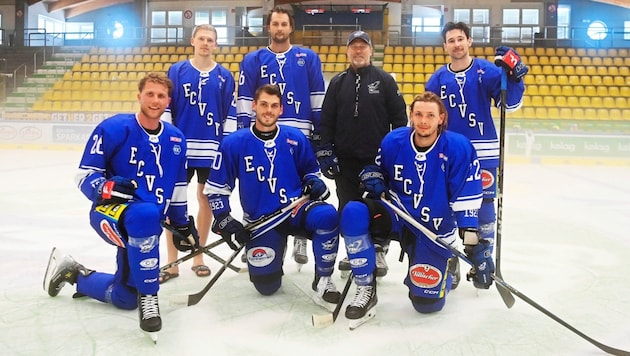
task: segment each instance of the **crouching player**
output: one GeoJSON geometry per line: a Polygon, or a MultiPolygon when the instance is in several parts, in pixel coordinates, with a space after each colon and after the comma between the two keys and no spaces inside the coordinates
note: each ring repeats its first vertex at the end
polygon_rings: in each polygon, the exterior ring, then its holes
{"type": "Polygon", "coordinates": [[[477,212],[482,200],[482,189],[479,163],[474,148],[468,139],[459,134],[446,131],[447,117],[445,107],[438,96],[428,91],[415,97],[410,106],[411,127],[398,128],[390,133],[383,139],[375,165],[367,166],[359,175],[366,192],[365,199],[348,203],[341,213],[340,227],[350,259],[357,289],[355,297],[348,306],[345,313],[351,328],[357,327],[375,315],[373,308],[377,302],[375,276],[375,253],[373,241],[391,235],[400,241],[402,249],[408,256],[409,263],[405,283],[409,289],[409,298],[415,310],[421,313],[432,313],[442,309],[452,282],[452,275],[447,273],[449,260],[454,257],[450,251],[401,220],[379,198],[385,196],[448,244],[455,244],[458,233],[463,240],[466,254],[475,265],[469,277],[477,288],[489,288],[494,267],[487,241],[479,240],[477,229],[477,212]]]}
{"type": "Polygon", "coordinates": [[[264,84],[254,93],[253,110],[256,114],[256,120],[253,126],[241,129],[223,139],[219,147],[219,154],[205,188],[215,219],[211,231],[221,235],[234,250],[239,249],[233,239],[240,245],[245,245],[250,279],[257,291],[263,295],[273,295],[281,286],[284,257],[288,235],[305,236],[312,240],[313,253],[315,257],[315,277],[311,288],[317,293],[313,297],[316,303],[328,308],[339,302],[340,296],[331,278],[338,249],[338,214],[333,206],[323,202],[331,193],[320,177],[319,166],[309,141],[300,130],[289,126],[277,125],[278,118],[282,112],[281,93],[277,85],[264,84]],[[286,206],[306,192],[311,199],[293,209],[291,214],[250,233],[241,223],[232,217],[229,200],[237,179],[239,195],[245,221],[252,221],[273,213],[286,206]]]}
{"type": "Polygon", "coordinates": [[[81,172],[77,177],[78,185],[82,193],[93,202],[90,212],[90,224],[104,241],[117,247],[116,261],[117,267],[115,274],[103,273],[89,270],[69,256],[62,256],[55,248],[51,254],[44,282],[44,288],[50,296],[57,296],[65,283],[76,284],[77,296],[86,296],[128,310],[139,308],[140,328],[151,333],[159,331],[162,327],[157,295],[159,287],[159,238],[162,231],[161,222],[168,216],[172,225],[180,232],[173,237],[175,245],[182,251],[198,248],[198,233],[193,223],[188,220],[186,194],[186,140],[180,130],[168,123],[159,120],[170,101],[172,82],[163,74],[151,73],[140,80],[138,99],[141,112],[134,114],[119,114],[105,120],[95,128],[85,148],[79,167],[81,172]]]}

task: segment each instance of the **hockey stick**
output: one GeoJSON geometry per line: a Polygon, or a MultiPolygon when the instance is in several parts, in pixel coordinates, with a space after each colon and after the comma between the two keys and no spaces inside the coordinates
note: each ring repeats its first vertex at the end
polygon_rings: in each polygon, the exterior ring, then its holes
{"type": "Polygon", "coordinates": [[[342,307],[344,301],[347,295],[353,280],[353,275],[354,274],[350,273],[340,297],[339,301],[332,313],[322,315],[318,314],[312,314],[312,323],[314,327],[323,327],[331,325],[336,321],[342,307]]]}
{"type": "MultiPolygon", "coordinates": [[[[501,295],[508,308],[515,303],[512,294],[516,295],[522,300],[526,302],[552,319],[565,327],[597,347],[601,350],[609,354],[630,356],[630,352],[614,348],[601,343],[586,335],[534,301],[507,283],[499,276],[491,274],[492,279],[494,280],[501,295]],[[507,301],[506,297],[511,298],[511,303],[509,306],[507,301]]],[[[455,248],[444,242],[433,233],[395,205],[386,199],[380,199],[398,215],[414,227],[422,232],[428,237],[451,251],[460,258],[472,266],[472,262],[468,259],[466,255],[455,248]]]]}
{"type": "MultiPolygon", "coordinates": [[[[173,262],[169,263],[159,269],[161,273],[184,262],[202,253],[202,252],[214,259],[222,264],[226,261],[211,251],[211,249],[219,245],[224,242],[223,238],[209,244],[202,248],[197,249],[189,254],[173,262]]],[[[162,227],[168,230],[174,234],[181,234],[172,225],[165,221],[161,222],[162,227]]],[[[243,272],[247,270],[247,268],[242,268],[229,264],[228,267],[238,273],[243,272]]],[[[194,223],[193,217],[189,215],[189,219],[194,223]]]]}
{"type": "MultiPolygon", "coordinates": [[[[310,198],[305,194],[288,205],[256,220],[246,225],[245,229],[252,231],[267,227],[267,225],[283,221],[287,218],[292,210],[300,206],[310,198]]],[[[196,305],[206,294],[242,250],[245,245],[241,245],[237,250],[232,253],[208,283],[200,292],[193,294],[187,296],[186,306],[196,305]]],[[[171,302],[177,304],[185,304],[176,299],[171,302]]]]}
{"type": "MultiPolygon", "coordinates": [[[[160,272],[163,272],[193,258],[198,255],[202,253],[208,254],[210,249],[218,246],[224,242],[224,240],[220,239],[213,242],[188,254],[187,255],[165,265],[160,268],[160,272]]],[[[225,261],[218,261],[222,263],[225,261]]]]}
{"type": "Polygon", "coordinates": [[[505,138],[507,95],[507,71],[502,68],[501,85],[500,126],[499,149],[499,168],[497,174],[498,181],[497,184],[497,214],[495,248],[495,275],[502,279],[500,264],[501,266],[501,252],[502,230],[503,195],[504,177],[505,145],[505,138]]]}

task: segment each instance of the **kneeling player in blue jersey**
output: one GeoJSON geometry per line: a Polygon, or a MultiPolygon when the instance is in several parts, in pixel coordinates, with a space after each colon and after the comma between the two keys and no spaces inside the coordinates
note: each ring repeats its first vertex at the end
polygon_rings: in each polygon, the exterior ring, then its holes
{"type": "Polygon", "coordinates": [[[119,114],[105,120],[94,129],[86,146],[79,166],[81,173],[77,176],[78,186],[85,196],[93,202],[90,212],[90,224],[104,241],[117,247],[117,269],[115,274],[97,272],[86,268],[69,256],[63,256],[53,249],[44,281],[44,289],[52,296],[56,296],[66,283],[76,284],[77,296],[87,296],[123,309],[139,308],[140,328],[147,332],[158,332],[162,327],[157,295],[159,287],[159,238],[162,231],[161,222],[168,216],[172,225],[180,232],[173,237],[175,245],[182,251],[198,248],[198,235],[195,226],[188,220],[186,194],[186,140],[181,131],[174,126],[159,119],[169,103],[172,83],[165,74],[151,73],[140,80],[138,97],[140,112],[133,114],[119,114]]]}
{"type": "Polygon", "coordinates": [[[315,258],[315,278],[311,287],[316,293],[314,297],[315,302],[327,308],[339,302],[340,295],[330,277],[333,271],[338,247],[338,215],[334,206],[323,202],[331,193],[320,177],[319,166],[308,139],[299,129],[277,124],[278,118],[282,112],[281,93],[278,85],[264,84],[256,90],[252,107],[257,116],[253,126],[241,129],[223,139],[219,147],[219,151],[205,188],[215,219],[211,230],[222,236],[234,250],[238,249],[232,238],[240,245],[245,245],[250,279],[260,294],[271,295],[280,288],[283,272],[283,262],[288,235],[306,236],[311,239],[315,258]],[[240,199],[244,214],[243,220],[249,222],[273,213],[304,194],[309,194],[310,199],[295,208],[289,215],[251,232],[232,216],[229,200],[237,179],[240,199]]]}
{"type": "Polygon", "coordinates": [[[444,105],[438,96],[429,91],[415,97],[410,106],[411,127],[398,128],[386,135],[382,142],[374,165],[366,166],[359,175],[366,192],[366,198],[348,203],[342,211],[340,227],[351,263],[357,290],[354,300],[347,306],[346,313],[351,328],[357,327],[375,315],[374,307],[377,302],[375,275],[375,256],[374,243],[387,236],[399,240],[402,248],[409,258],[408,271],[405,280],[413,307],[420,313],[432,313],[442,309],[452,282],[452,275],[447,272],[449,260],[453,256],[451,252],[401,219],[379,199],[388,199],[448,244],[455,244],[458,233],[463,240],[465,251],[475,265],[470,276],[477,288],[488,288],[492,282],[490,275],[494,268],[487,241],[479,240],[477,212],[482,200],[482,189],[479,162],[472,144],[463,135],[446,131],[447,117],[444,105]]]}

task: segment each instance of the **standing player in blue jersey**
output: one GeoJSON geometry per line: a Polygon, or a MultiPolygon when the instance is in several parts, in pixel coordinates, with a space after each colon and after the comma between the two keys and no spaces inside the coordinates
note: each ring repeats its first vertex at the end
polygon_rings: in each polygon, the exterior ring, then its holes
{"type": "MultiPolygon", "coordinates": [[[[504,46],[496,48],[497,62],[501,67],[484,59],[472,58],[469,53],[472,43],[469,26],[461,22],[456,23],[450,22],[443,27],[442,34],[445,50],[450,56],[451,62],[440,68],[430,77],[425,86],[426,90],[436,93],[443,101],[447,109],[449,117],[448,130],[460,133],[469,138],[476,150],[481,164],[483,180],[484,198],[479,213],[479,230],[482,238],[494,244],[496,216],[495,204],[497,175],[500,151],[498,135],[491,114],[492,100],[497,108],[501,106],[501,79],[503,67],[508,68],[506,112],[511,112],[520,108],[524,92],[524,84],[521,79],[529,70],[513,49],[504,46]],[[511,59],[503,61],[504,57],[511,59]]],[[[459,269],[458,258],[453,265],[455,276],[454,289],[459,282],[459,269]]]]}
{"type": "Polygon", "coordinates": [[[254,93],[253,110],[256,114],[256,120],[253,126],[241,129],[225,138],[219,146],[219,158],[211,173],[205,189],[215,217],[212,230],[223,237],[234,250],[238,248],[232,240],[232,234],[239,245],[245,244],[250,280],[261,295],[272,295],[281,287],[284,256],[288,234],[306,236],[312,241],[315,264],[315,277],[311,288],[317,293],[313,297],[315,302],[326,307],[328,303],[336,304],[341,297],[331,278],[338,248],[338,214],[333,206],[324,202],[330,193],[326,185],[320,178],[319,166],[309,141],[297,128],[276,124],[283,111],[280,88],[276,85],[265,84],[254,93]],[[305,193],[310,195],[309,200],[295,208],[288,217],[273,228],[250,232],[238,221],[232,217],[229,199],[237,179],[239,195],[244,214],[243,221],[249,222],[270,214],[287,205],[305,193]]]}
{"type": "Polygon", "coordinates": [[[179,233],[174,236],[175,244],[184,252],[199,247],[197,232],[187,215],[186,186],[186,141],[181,131],[169,123],[162,122],[160,118],[169,103],[172,84],[165,74],[151,73],[140,80],[138,98],[141,111],[135,114],[119,114],[105,120],[95,128],[86,145],[79,167],[81,172],[77,177],[78,185],[83,194],[93,202],[90,212],[90,224],[103,240],[117,249],[116,259],[117,267],[115,274],[97,272],[84,267],[69,256],[61,256],[55,248],[51,254],[43,286],[50,296],[57,296],[65,283],[76,284],[76,297],[87,296],[123,309],[139,308],[140,328],[147,332],[158,332],[162,324],[158,306],[159,274],[159,238],[162,231],[161,223],[167,216],[179,233]]]}
{"type": "Polygon", "coordinates": [[[451,288],[452,276],[447,272],[449,259],[453,256],[451,252],[396,216],[394,212],[378,199],[384,196],[448,244],[454,244],[458,233],[466,247],[465,251],[473,263],[475,284],[480,283],[490,286],[490,275],[494,268],[487,241],[479,238],[477,231],[477,214],[482,198],[480,163],[469,140],[461,134],[447,131],[448,115],[440,98],[435,93],[425,92],[415,97],[410,106],[411,127],[398,128],[386,135],[382,142],[374,165],[366,166],[359,175],[368,198],[348,202],[341,214],[340,228],[343,236],[357,286],[355,298],[347,307],[345,315],[350,321],[350,329],[355,328],[375,315],[374,307],[377,302],[375,277],[376,261],[374,237],[391,234],[400,241],[402,250],[408,255],[408,269],[405,283],[409,290],[408,296],[414,309],[420,313],[430,313],[440,311],[445,304],[445,296],[451,288]]]}
{"type": "MultiPolygon", "coordinates": [[[[206,246],[212,219],[212,213],[202,189],[214,162],[219,143],[223,136],[236,130],[235,82],[230,71],[214,60],[213,52],[217,47],[217,31],[212,25],[204,24],[195,27],[192,33],[191,44],[194,49],[193,58],[173,64],[168,71],[168,75],[174,85],[171,104],[164,114],[163,119],[173,123],[185,134],[187,143],[188,175],[187,179],[189,184],[196,173],[198,210],[196,222],[199,233],[201,245],[206,246]]],[[[200,278],[210,276],[210,269],[204,264],[203,253],[194,257],[192,269],[200,278]]],[[[178,256],[178,251],[169,238],[172,233],[166,231],[168,262],[174,262],[178,256]]],[[[163,283],[179,275],[178,266],[160,273],[160,282],[163,283]]]]}
{"type": "MultiPolygon", "coordinates": [[[[322,65],[318,55],[310,49],[291,45],[290,36],[294,29],[294,20],[289,11],[282,8],[275,8],[268,15],[266,20],[270,41],[269,46],[247,54],[244,58],[240,66],[237,106],[238,121],[241,127],[249,127],[255,118],[252,107],[255,92],[262,84],[274,84],[279,86],[282,94],[283,111],[278,120],[278,124],[290,126],[300,129],[305,135],[314,141],[318,141],[320,136],[319,131],[321,108],[325,93],[325,85],[322,69],[322,65]]],[[[306,253],[306,238],[295,237],[293,257],[297,263],[305,264],[308,260],[306,253]]]]}

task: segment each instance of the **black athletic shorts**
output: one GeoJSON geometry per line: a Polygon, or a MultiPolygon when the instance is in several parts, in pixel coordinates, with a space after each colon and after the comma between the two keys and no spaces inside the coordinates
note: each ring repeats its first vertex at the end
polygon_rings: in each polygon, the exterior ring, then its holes
{"type": "Polygon", "coordinates": [[[192,178],[195,174],[196,171],[197,173],[197,182],[204,185],[209,176],[210,170],[210,168],[189,167],[188,169],[187,167],[187,182],[190,183],[192,179],[192,178]]]}

